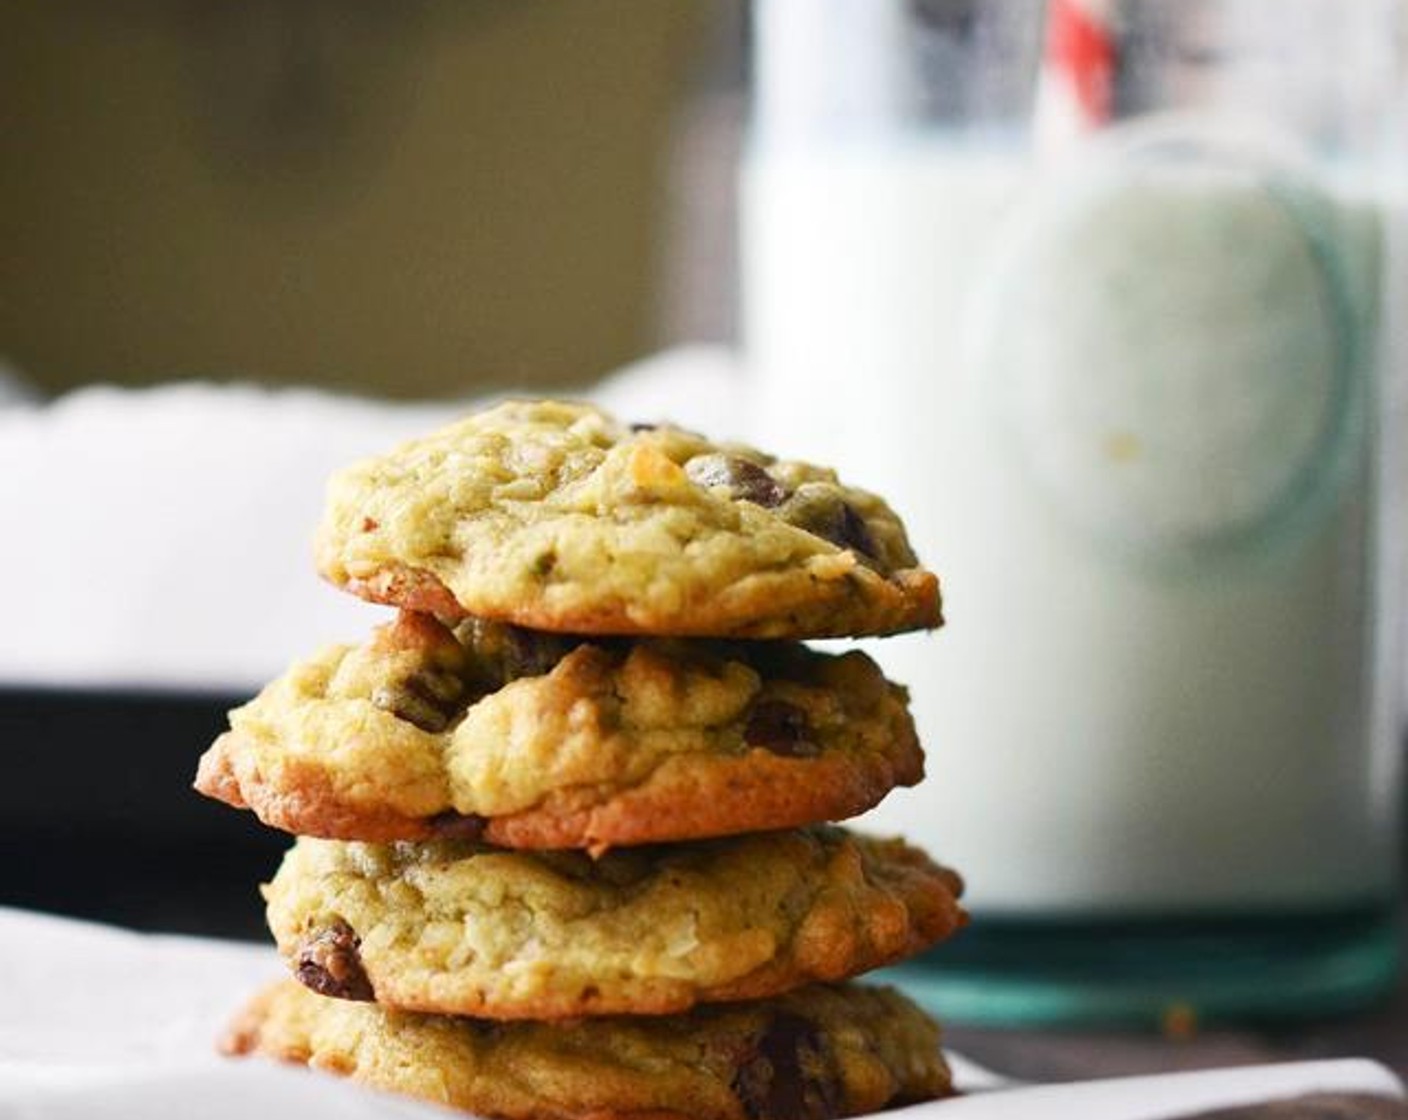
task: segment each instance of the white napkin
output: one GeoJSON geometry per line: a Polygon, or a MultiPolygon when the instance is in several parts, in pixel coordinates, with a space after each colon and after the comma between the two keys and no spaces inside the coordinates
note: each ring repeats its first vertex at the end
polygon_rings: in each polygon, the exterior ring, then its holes
{"type": "MultiPolygon", "coordinates": [[[[181,383],[140,392],[95,386],[42,406],[0,398],[0,516],[6,547],[0,550],[0,585],[8,589],[0,632],[0,684],[201,689],[238,693],[251,691],[324,642],[356,639],[387,613],[323,585],[311,571],[310,543],[331,471],[431,429],[480,404],[396,405],[305,390],[266,390],[247,385],[181,383]]],[[[736,361],[723,349],[687,348],[626,368],[588,394],[626,418],[683,417],[713,435],[739,432],[736,361]]]]}
{"type": "MultiPolygon", "coordinates": [[[[366,1091],[329,1076],[316,1076],[261,1060],[232,1061],[215,1057],[211,1044],[251,992],[283,973],[272,949],[184,937],[144,935],[0,907],[0,1116],[8,1120],[172,1120],[296,1116],[303,1120],[359,1120],[364,1117],[444,1117],[443,1111],[366,1091]]],[[[1004,1087],[1002,1080],[955,1056],[959,1084],[974,1095],[958,1100],[918,1106],[890,1115],[927,1120],[983,1120],[1018,1116],[1032,1120],[1143,1120],[1315,1091],[1402,1094],[1398,1081],[1383,1068],[1366,1061],[1323,1062],[1034,1088],[1004,1087]]]]}

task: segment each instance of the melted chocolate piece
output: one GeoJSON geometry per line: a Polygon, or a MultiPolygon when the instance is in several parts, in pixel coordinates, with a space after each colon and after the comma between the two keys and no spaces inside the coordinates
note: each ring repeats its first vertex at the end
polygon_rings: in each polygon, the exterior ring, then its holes
{"type": "Polygon", "coordinates": [[[805,712],[797,706],[783,700],[770,699],[761,701],[754,706],[744,730],[744,741],[749,747],[761,748],[784,757],[797,758],[814,757],[820,753],[820,748],[812,739],[810,725],[805,712]]]}
{"type": "Polygon", "coordinates": [[[459,712],[466,683],[454,672],[427,668],[397,683],[375,689],[370,697],[373,705],[413,724],[424,731],[437,733],[445,730],[459,712]]]}
{"type": "Polygon", "coordinates": [[[833,534],[827,537],[836,544],[850,548],[866,557],[875,557],[877,549],[866,522],[856,510],[843,501],[840,505],[840,515],[833,534]]]}
{"type": "Polygon", "coordinates": [[[789,491],[763,467],[744,458],[718,453],[696,456],[685,464],[686,475],[696,484],[707,487],[726,486],[735,500],[746,500],[766,508],[775,508],[788,498],[789,491]]]}
{"type": "Polygon", "coordinates": [[[840,1086],[829,1070],[820,1036],[812,1024],[800,1016],[784,1011],[774,1016],[753,1043],[734,1076],[732,1088],[749,1120],[834,1120],[842,1111],[840,1086]]]}
{"type": "Polygon", "coordinates": [[[582,640],[574,637],[525,629],[504,623],[474,618],[465,621],[456,631],[457,638],[470,653],[473,690],[479,697],[495,691],[514,680],[544,675],[552,670],[582,640]]]}
{"type": "Polygon", "coordinates": [[[840,547],[850,549],[868,560],[877,557],[877,548],[864,519],[856,510],[833,491],[813,484],[803,484],[778,512],[787,522],[823,538],[840,547]]]}
{"type": "Polygon", "coordinates": [[[360,939],[347,923],[339,919],[331,926],[307,940],[300,949],[295,970],[296,977],[305,986],[319,994],[333,998],[367,1002],[374,1000],[373,988],[364,970],[359,953],[360,939]]]}
{"type": "Polygon", "coordinates": [[[505,683],[522,678],[544,675],[552,670],[557,664],[578,643],[560,635],[543,633],[505,624],[502,628],[501,665],[505,683]]]}
{"type": "Polygon", "coordinates": [[[482,838],[488,823],[487,818],[474,814],[463,814],[450,810],[432,816],[425,822],[437,838],[478,841],[482,838]]]}

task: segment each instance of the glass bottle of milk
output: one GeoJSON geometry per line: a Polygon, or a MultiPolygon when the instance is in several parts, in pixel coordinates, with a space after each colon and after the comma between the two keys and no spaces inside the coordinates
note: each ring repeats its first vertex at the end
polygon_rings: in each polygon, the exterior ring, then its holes
{"type": "Polygon", "coordinates": [[[1405,275],[1397,248],[1404,107],[1402,6],[1390,0],[1049,1],[1021,0],[759,0],[755,8],[755,109],[743,174],[744,329],[760,443],[829,463],[890,498],[911,528],[917,552],[944,580],[947,626],[940,634],[886,641],[870,651],[909,688],[930,764],[923,786],[893,794],[865,825],[912,835],[966,875],[974,928],[904,977],[951,1018],[986,1021],[1156,1018],[1175,1006],[1210,1016],[1339,1010],[1377,996],[1393,979],[1399,830],[1401,501],[1398,312],[1405,275]]]}

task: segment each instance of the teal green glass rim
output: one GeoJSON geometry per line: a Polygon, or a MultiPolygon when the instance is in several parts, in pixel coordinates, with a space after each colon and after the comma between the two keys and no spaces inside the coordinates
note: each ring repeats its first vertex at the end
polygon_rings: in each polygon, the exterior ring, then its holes
{"type": "Polygon", "coordinates": [[[877,974],[877,979],[898,985],[943,1021],[980,1026],[1139,1026],[1157,1029],[1178,1023],[1215,1024],[1281,1023],[1360,1011],[1384,1000],[1395,988],[1402,956],[1398,907],[1381,903],[1330,912],[1115,921],[977,919],[968,931],[910,963],[877,974]]]}

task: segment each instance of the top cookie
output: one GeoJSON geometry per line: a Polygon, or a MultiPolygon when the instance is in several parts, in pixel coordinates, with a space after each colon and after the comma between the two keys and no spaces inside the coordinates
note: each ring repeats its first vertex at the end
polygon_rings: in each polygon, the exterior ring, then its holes
{"type": "Polygon", "coordinates": [[[898,518],[879,497],[841,484],[830,469],[779,460],[747,447],[716,443],[675,427],[627,426],[590,405],[510,401],[334,475],[317,545],[318,568],[326,578],[368,599],[429,612],[451,621],[473,614],[536,629],[580,634],[792,638],[876,635],[937,626],[942,622],[937,578],[918,565],[898,518]]]}

